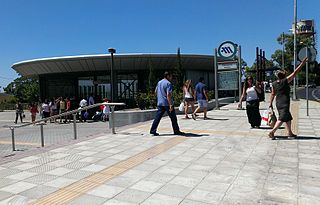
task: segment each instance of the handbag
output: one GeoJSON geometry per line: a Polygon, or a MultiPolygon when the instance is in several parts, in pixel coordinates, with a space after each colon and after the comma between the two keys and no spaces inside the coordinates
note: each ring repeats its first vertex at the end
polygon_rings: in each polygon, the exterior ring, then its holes
{"type": "Polygon", "coordinates": [[[181,113],[184,109],[184,102],[181,102],[179,106],[179,111],[181,111],[181,113]]]}
{"type": "Polygon", "coordinates": [[[272,108],[270,108],[268,115],[268,123],[267,124],[271,127],[273,128],[274,127],[277,120],[277,119],[274,112],[272,108]]]}

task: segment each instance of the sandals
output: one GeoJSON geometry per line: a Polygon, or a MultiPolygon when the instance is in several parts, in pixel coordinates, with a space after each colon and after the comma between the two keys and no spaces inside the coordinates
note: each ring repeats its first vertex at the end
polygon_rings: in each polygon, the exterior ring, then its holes
{"type": "Polygon", "coordinates": [[[273,132],[269,132],[268,137],[272,139],[273,140],[275,140],[275,137],[273,132]]]}

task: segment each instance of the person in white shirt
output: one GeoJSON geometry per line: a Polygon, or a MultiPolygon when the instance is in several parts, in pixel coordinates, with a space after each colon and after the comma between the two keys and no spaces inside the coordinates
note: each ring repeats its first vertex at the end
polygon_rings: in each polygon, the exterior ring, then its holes
{"type": "Polygon", "coordinates": [[[190,119],[188,115],[188,109],[190,105],[192,109],[192,113],[194,113],[195,109],[194,104],[194,95],[193,97],[194,91],[192,83],[192,80],[186,80],[183,87],[183,92],[185,108],[185,117],[186,119],[190,119]]]}
{"type": "Polygon", "coordinates": [[[84,107],[87,106],[87,101],[84,97],[80,102],[79,104],[82,109],[84,107]]]}
{"type": "Polygon", "coordinates": [[[243,90],[242,97],[241,95],[238,107],[240,109],[242,109],[242,102],[245,97],[246,97],[246,109],[248,120],[251,125],[251,128],[259,128],[261,124],[261,116],[259,110],[259,100],[258,93],[261,93],[262,91],[260,86],[254,86],[253,82],[253,78],[252,76],[248,76],[245,83],[243,90]]]}
{"type": "MultiPolygon", "coordinates": [[[[84,121],[86,122],[86,119],[84,115],[85,115],[86,111],[87,110],[82,110],[80,116],[80,120],[81,122],[84,121]]],[[[86,106],[87,106],[87,100],[84,98],[80,101],[79,106],[80,104],[80,108],[82,108],[86,106]]]]}
{"type": "Polygon", "coordinates": [[[50,107],[49,106],[48,101],[46,98],[45,100],[41,107],[42,107],[43,118],[46,118],[50,117],[50,107]]]}

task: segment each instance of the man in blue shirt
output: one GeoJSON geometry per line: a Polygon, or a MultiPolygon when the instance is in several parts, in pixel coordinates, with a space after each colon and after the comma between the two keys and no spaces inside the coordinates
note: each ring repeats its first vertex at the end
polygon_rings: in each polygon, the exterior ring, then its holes
{"type": "Polygon", "coordinates": [[[175,135],[183,135],[184,133],[180,131],[177,121],[177,119],[175,111],[173,106],[172,85],[170,81],[172,80],[172,74],[168,72],[164,72],[164,78],[158,82],[157,86],[155,91],[157,96],[157,105],[158,109],[154,120],[152,126],[150,130],[150,134],[154,134],[152,135],[156,136],[160,135],[156,131],[162,117],[166,111],[171,120],[173,130],[175,135]]]}
{"type": "Polygon", "coordinates": [[[197,108],[192,115],[192,117],[195,121],[196,119],[196,113],[202,108],[203,108],[204,114],[204,118],[205,120],[208,119],[207,116],[207,106],[208,102],[207,87],[204,83],[204,78],[202,77],[200,77],[199,81],[195,87],[194,96],[196,96],[198,104],[198,106],[197,108]]]}

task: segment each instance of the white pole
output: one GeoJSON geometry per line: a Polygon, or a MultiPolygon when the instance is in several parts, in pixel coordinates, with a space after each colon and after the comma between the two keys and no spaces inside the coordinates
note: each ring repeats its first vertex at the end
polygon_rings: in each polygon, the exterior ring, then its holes
{"type": "MultiPolygon", "coordinates": [[[[294,68],[293,69],[295,70],[297,66],[297,41],[296,36],[297,20],[297,0],[294,0],[294,29],[293,27],[294,31],[294,66],[293,64],[294,68]]],[[[297,99],[296,94],[296,78],[294,78],[293,85],[293,99],[295,100],[297,99]]]]}
{"type": "Polygon", "coordinates": [[[238,79],[239,83],[238,84],[239,97],[239,101],[240,103],[240,98],[242,93],[241,86],[242,85],[241,82],[241,72],[242,68],[241,59],[241,47],[239,44],[238,49],[238,62],[239,68],[238,73],[239,71],[238,79]]]}
{"type": "MultiPolygon", "coordinates": [[[[306,92],[307,108],[307,116],[309,116],[309,90],[308,75],[308,70],[309,58],[306,63],[306,92]]],[[[306,57],[309,57],[308,52],[309,48],[307,46],[306,49],[307,47],[306,52],[306,57]]]]}

